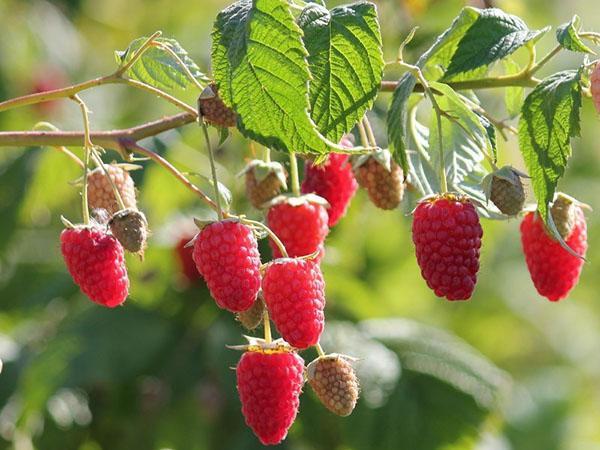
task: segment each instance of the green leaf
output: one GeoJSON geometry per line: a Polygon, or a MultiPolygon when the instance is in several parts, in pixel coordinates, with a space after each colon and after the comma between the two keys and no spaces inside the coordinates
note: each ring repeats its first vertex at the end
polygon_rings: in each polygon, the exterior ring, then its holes
{"type": "Polygon", "coordinates": [[[487,66],[498,60],[502,59],[511,54],[524,45],[541,37],[548,30],[529,30],[525,23],[519,18],[513,15],[509,15],[498,9],[491,8],[477,11],[478,16],[459,41],[450,61],[443,78],[445,80],[451,80],[453,76],[487,66]]]}
{"type": "Polygon", "coordinates": [[[344,134],[349,132],[371,107],[379,91],[385,63],[383,58],[381,37],[376,7],[373,3],[362,2],[351,5],[336,7],[330,11],[315,3],[306,6],[297,21],[304,32],[304,43],[309,53],[308,64],[313,78],[310,83],[310,97],[311,115],[323,135],[334,142],[338,142],[344,134]]]}
{"type": "MultiPolygon", "coordinates": [[[[442,143],[444,150],[444,162],[448,184],[456,187],[468,174],[474,170],[476,165],[482,161],[484,157],[483,151],[491,152],[491,145],[488,133],[482,124],[478,115],[468,108],[458,94],[446,84],[431,81],[430,85],[436,96],[437,103],[442,110],[453,118],[451,121],[448,117],[442,117],[442,143]]],[[[437,118],[433,115],[431,124],[430,145],[433,167],[439,167],[439,138],[437,123],[437,118]]]]}
{"type": "Polygon", "coordinates": [[[282,0],[240,0],[219,13],[214,26],[212,56],[215,78],[224,102],[238,113],[238,127],[243,135],[271,148],[283,151],[295,151],[301,153],[326,153],[331,143],[321,136],[309,115],[308,83],[310,76],[307,59],[308,55],[302,41],[302,31],[297,25],[286,1],[282,0]]]}
{"type": "MultiPolygon", "coordinates": [[[[180,63],[166,50],[160,47],[167,47],[177,56],[196,80],[200,82],[208,82],[208,77],[202,73],[197,65],[189,56],[186,50],[174,39],[158,38],[154,40],[159,45],[150,47],[133,65],[128,72],[132,78],[159,88],[172,88],[176,86],[184,89],[193,83],[180,63]]],[[[143,37],[133,40],[126,50],[114,52],[119,65],[123,65],[130,61],[135,52],[146,42],[147,38],[143,37]]]]}
{"type": "MultiPolygon", "coordinates": [[[[513,86],[505,88],[505,103],[506,109],[510,118],[517,117],[520,113],[525,91],[523,87],[513,86]]],[[[517,73],[521,70],[520,66],[513,60],[509,58],[504,60],[504,66],[506,75],[513,75],[517,73]]]]}
{"type": "Polygon", "coordinates": [[[556,31],[556,38],[560,45],[564,48],[571,51],[584,53],[595,54],[593,50],[586,46],[579,36],[577,31],[580,27],[580,16],[574,15],[570,22],[564,24],[558,27],[556,31]]]}
{"type": "Polygon", "coordinates": [[[479,113],[475,112],[481,124],[484,128],[488,136],[489,141],[491,150],[491,155],[495,163],[497,160],[497,145],[496,130],[494,126],[486,117],[479,113]]]}
{"type": "Polygon", "coordinates": [[[542,81],[527,97],[523,105],[521,118],[519,124],[519,144],[532,182],[534,193],[538,203],[538,210],[546,224],[548,220],[548,206],[553,200],[558,180],[563,176],[567,163],[568,158],[572,152],[570,142],[571,138],[579,135],[580,130],[579,115],[581,104],[582,90],[580,82],[581,76],[581,71],[575,70],[567,70],[552,75],[542,81]]]}
{"type": "Polygon", "coordinates": [[[403,75],[394,91],[392,101],[387,116],[387,126],[390,151],[397,162],[402,168],[405,174],[409,169],[406,144],[409,100],[417,81],[415,76],[409,73],[403,75]]]}

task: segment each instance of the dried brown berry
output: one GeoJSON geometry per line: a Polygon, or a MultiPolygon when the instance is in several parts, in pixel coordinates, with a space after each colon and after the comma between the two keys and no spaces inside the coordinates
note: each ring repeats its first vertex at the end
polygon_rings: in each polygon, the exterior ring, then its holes
{"type": "Polygon", "coordinates": [[[208,124],[224,128],[234,127],[236,126],[237,116],[235,112],[224,104],[218,93],[218,88],[216,84],[212,83],[204,89],[199,98],[198,103],[200,115],[208,124]]]}
{"type": "MultiPolygon", "coordinates": [[[[88,178],[88,186],[87,190],[88,196],[88,202],[90,209],[104,209],[113,214],[121,209],[118,204],[110,181],[100,166],[89,173],[88,178]]],[[[120,166],[115,164],[106,164],[105,167],[119,192],[126,208],[136,208],[136,195],[134,183],[127,170],[120,166]]]]}
{"type": "Polygon", "coordinates": [[[367,190],[370,199],[378,208],[386,210],[391,210],[398,207],[403,197],[404,190],[402,170],[398,164],[390,158],[388,151],[380,151],[361,160],[355,166],[355,175],[358,182],[361,187],[367,190]]]}
{"type": "Polygon", "coordinates": [[[130,252],[134,253],[143,252],[145,248],[148,234],[147,226],[147,221],[143,213],[134,209],[125,209],[114,214],[109,223],[112,233],[119,241],[124,248],[130,252]]]}
{"type": "Polygon", "coordinates": [[[246,194],[248,199],[255,208],[264,208],[265,204],[280,194],[281,190],[287,188],[285,170],[281,164],[276,162],[266,162],[259,160],[252,160],[246,167],[242,173],[245,174],[246,194]]]}
{"type": "Polygon", "coordinates": [[[251,330],[255,329],[262,323],[264,315],[265,310],[265,306],[264,301],[262,298],[262,293],[259,293],[258,297],[254,303],[250,308],[246,310],[236,314],[236,318],[246,329],[251,330]]]}
{"type": "Polygon", "coordinates": [[[505,166],[493,173],[490,178],[489,197],[496,207],[504,214],[510,216],[514,216],[522,211],[525,201],[525,191],[521,179],[524,174],[509,166],[505,166]]]}
{"type": "Polygon", "coordinates": [[[577,208],[576,201],[570,197],[562,193],[558,193],[550,211],[554,223],[561,237],[566,240],[571,234],[575,226],[577,218],[576,216],[577,208]]]}
{"type": "Polygon", "coordinates": [[[318,397],[325,407],[334,413],[341,416],[347,416],[351,414],[357,402],[359,394],[359,387],[357,378],[351,363],[351,358],[343,355],[335,354],[320,357],[309,364],[306,369],[306,374],[308,382],[318,397]]]}

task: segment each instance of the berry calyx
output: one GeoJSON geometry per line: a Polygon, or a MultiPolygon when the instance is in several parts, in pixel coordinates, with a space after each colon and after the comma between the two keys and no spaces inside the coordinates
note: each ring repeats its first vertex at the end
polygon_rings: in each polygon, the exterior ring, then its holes
{"type": "Polygon", "coordinates": [[[483,233],[475,207],[468,198],[449,194],[432,197],[421,201],[415,210],[412,230],[417,259],[423,278],[438,297],[445,297],[449,300],[466,300],[471,297],[476,283],[481,243],[483,233]]]}
{"type": "Polygon", "coordinates": [[[370,200],[377,207],[384,210],[391,210],[397,208],[400,204],[404,194],[403,173],[401,167],[392,159],[388,150],[380,150],[370,155],[365,155],[358,158],[354,167],[356,179],[361,187],[367,191],[370,200]]]}
{"type": "MultiPolygon", "coordinates": [[[[112,215],[121,209],[115,197],[111,183],[102,167],[98,167],[88,174],[88,185],[87,189],[88,199],[88,204],[90,209],[105,209],[112,215]]],[[[129,174],[127,169],[127,165],[105,164],[105,167],[109,174],[110,178],[117,188],[126,208],[137,209],[135,186],[133,180],[129,174]]]]}
{"type": "Polygon", "coordinates": [[[510,216],[514,216],[522,211],[525,201],[525,191],[521,179],[525,175],[519,171],[509,166],[505,166],[486,177],[483,183],[486,194],[496,207],[504,214],[510,216]]]}
{"type": "Polygon", "coordinates": [[[285,170],[281,164],[277,162],[266,162],[259,160],[252,160],[240,174],[245,176],[246,196],[254,207],[258,209],[265,207],[265,204],[280,194],[282,188],[287,190],[286,175],[285,170]]]}
{"type": "Polygon", "coordinates": [[[125,250],[130,252],[143,254],[146,246],[146,242],[148,234],[148,225],[145,215],[141,212],[135,209],[127,209],[116,212],[109,221],[109,226],[113,235],[117,238],[125,250]]]}
{"type": "Polygon", "coordinates": [[[77,226],[63,230],[61,234],[61,251],[67,267],[74,281],[89,298],[96,303],[111,308],[121,305],[127,299],[129,287],[129,281],[125,264],[123,248],[116,238],[99,226],[77,226]]]}
{"type": "MultiPolygon", "coordinates": [[[[327,159],[324,163],[317,165],[309,161],[305,162],[305,173],[301,188],[302,193],[307,194],[313,193],[324,198],[330,205],[327,210],[328,216],[328,226],[333,227],[345,215],[350,202],[356,191],[358,186],[350,164],[348,155],[334,153],[329,155],[327,159]]],[[[341,145],[352,147],[351,143],[346,139],[342,139],[341,145]]]]}
{"type": "Polygon", "coordinates": [[[260,258],[256,239],[251,229],[237,220],[229,219],[208,224],[203,227],[195,239],[193,253],[193,258],[199,273],[203,276],[214,299],[219,307],[234,312],[244,311],[251,307],[255,301],[260,287],[260,258]]]}
{"type": "Polygon", "coordinates": [[[223,128],[236,127],[237,117],[235,112],[224,104],[218,93],[218,87],[214,82],[205,88],[198,99],[198,104],[200,115],[208,124],[223,128]]]}
{"type": "Polygon", "coordinates": [[[580,257],[572,254],[550,235],[541,218],[537,212],[529,212],[524,218],[520,226],[522,246],[528,269],[535,287],[539,294],[554,302],[565,298],[578,283],[587,249],[587,227],[583,212],[579,204],[571,202],[559,194],[551,210],[552,215],[558,230],[569,231],[563,237],[567,246],[580,257]],[[566,216],[566,221],[561,219],[566,216]]]}
{"type": "Polygon", "coordinates": [[[263,445],[275,445],[284,440],[297,414],[299,406],[299,397],[303,384],[304,361],[299,355],[288,350],[265,350],[259,348],[245,352],[238,363],[236,369],[237,387],[246,424],[251,428],[263,445]]]}
{"type": "Polygon", "coordinates": [[[324,281],[319,265],[313,261],[296,258],[283,258],[275,260],[267,265],[262,282],[262,290],[264,299],[271,318],[282,337],[292,346],[299,349],[304,349],[317,344],[324,327],[324,310],[325,304],[324,281]]]}
{"type": "MultiPolygon", "coordinates": [[[[273,200],[267,212],[267,225],[283,243],[290,257],[311,255],[320,249],[329,231],[328,222],[328,217],[326,209],[327,202],[320,197],[311,194],[298,197],[278,197],[273,200]]],[[[270,245],[273,251],[274,259],[283,256],[276,244],[270,239],[270,245]]]]}
{"type": "Polygon", "coordinates": [[[355,407],[359,396],[359,386],[357,378],[352,365],[352,359],[346,356],[337,354],[329,354],[331,355],[322,356],[311,362],[306,369],[306,376],[308,382],[315,393],[324,406],[332,412],[340,416],[347,416],[351,414],[355,407]]]}

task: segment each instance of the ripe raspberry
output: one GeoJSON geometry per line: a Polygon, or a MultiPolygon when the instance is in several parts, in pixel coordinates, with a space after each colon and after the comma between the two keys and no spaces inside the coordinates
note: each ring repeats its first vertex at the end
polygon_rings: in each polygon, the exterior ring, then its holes
{"type": "MultiPolygon", "coordinates": [[[[304,256],[309,255],[317,251],[324,241],[329,231],[328,224],[328,216],[321,197],[307,195],[296,198],[283,198],[271,206],[267,213],[267,222],[269,227],[282,242],[287,250],[289,256],[304,256]]],[[[278,248],[272,240],[269,240],[270,245],[273,251],[274,259],[282,256],[278,248]]]]}
{"type": "MultiPolygon", "coordinates": [[[[87,190],[88,196],[88,202],[90,209],[100,208],[106,210],[112,215],[120,209],[113,192],[111,184],[100,166],[89,173],[88,178],[88,186],[87,190]]],[[[111,178],[117,187],[126,208],[131,208],[135,209],[137,205],[135,187],[132,179],[128,172],[120,166],[112,164],[107,164],[105,166],[111,178]]]]}
{"type": "Polygon", "coordinates": [[[389,157],[389,152],[384,151],[377,155],[369,157],[357,166],[355,170],[356,179],[361,187],[367,190],[370,199],[374,205],[381,209],[390,210],[397,208],[402,200],[404,192],[403,177],[403,172],[399,165],[389,157]],[[389,163],[389,169],[385,166],[389,163]]]}
{"type": "Polygon", "coordinates": [[[490,178],[489,197],[499,210],[504,214],[511,216],[517,215],[523,208],[525,201],[525,193],[521,179],[522,174],[509,166],[505,166],[492,174],[490,178]]]}
{"type": "Polygon", "coordinates": [[[175,253],[181,272],[187,281],[193,283],[201,277],[201,276],[196,267],[193,257],[193,247],[186,247],[189,242],[194,238],[194,235],[188,235],[186,234],[180,238],[175,247],[175,253]]]}
{"type": "Polygon", "coordinates": [[[206,122],[212,125],[224,128],[236,127],[237,117],[236,113],[225,105],[218,93],[218,88],[216,84],[212,83],[204,89],[199,98],[198,103],[200,114],[206,122]]]}
{"type": "Polygon", "coordinates": [[[127,209],[116,212],[108,223],[113,234],[119,241],[124,248],[130,252],[134,253],[143,252],[146,246],[148,232],[147,228],[148,224],[145,215],[141,212],[134,209],[127,209]]]}
{"type": "Polygon", "coordinates": [[[246,195],[253,206],[258,209],[264,208],[265,204],[281,193],[282,188],[286,189],[286,174],[284,168],[280,163],[274,162],[269,163],[258,160],[252,160],[246,167],[242,173],[245,174],[246,195]]]}
{"type": "Polygon", "coordinates": [[[299,397],[304,381],[303,377],[304,363],[303,359],[295,353],[287,351],[277,352],[249,351],[243,354],[236,368],[237,386],[246,423],[257,436],[263,445],[274,445],[283,441],[297,414],[299,406],[299,397]]]}
{"type": "Polygon", "coordinates": [[[202,229],[198,235],[194,244],[193,256],[197,269],[204,278],[212,295],[219,307],[234,312],[246,311],[255,302],[260,286],[260,275],[259,271],[261,263],[256,239],[251,229],[236,220],[224,220],[209,224],[202,229]]]}
{"type": "Polygon", "coordinates": [[[61,234],[61,250],[67,267],[75,282],[90,299],[99,304],[112,308],[122,304],[128,296],[129,282],[125,264],[123,248],[116,238],[109,234],[99,227],[82,226],[63,230],[61,234]]]}
{"type": "Polygon", "coordinates": [[[592,72],[590,80],[591,84],[591,90],[592,96],[596,109],[600,114],[600,63],[597,63],[594,68],[592,72]]]}
{"type": "Polygon", "coordinates": [[[265,304],[259,291],[258,298],[250,308],[245,311],[236,314],[236,318],[246,329],[251,330],[255,329],[262,323],[264,315],[265,309],[265,304]]]}
{"type": "Polygon", "coordinates": [[[479,256],[483,232],[479,220],[477,213],[472,203],[467,198],[458,198],[451,194],[447,194],[422,201],[414,211],[414,219],[412,229],[417,259],[422,275],[431,289],[440,297],[445,297],[449,300],[466,300],[470,298],[476,283],[476,277],[479,267],[479,256]]]}
{"type": "Polygon", "coordinates": [[[302,349],[317,344],[324,327],[324,309],[325,305],[324,282],[320,268],[316,262],[298,259],[286,258],[276,260],[269,264],[264,274],[262,285],[264,299],[272,319],[283,339],[295,348],[302,349]]]}
{"type": "MultiPolygon", "coordinates": [[[[353,173],[352,168],[348,161],[349,156],[341,154],[330,154],[326,162],[319,166],[307,161],[305,165],[305,176],[301,188],[303,194],[313,193],[322,197],[328,202],[330,206],[327,211],[329,218],[328,223],[329,227],[333,227],[345,214],[350,202],[356,191],[358,186],[353,173]]],[[[344,145],[345,140],[342,140],[342,145],[344,145]]]]}
{"type": "MultiPolygon", "coordinates": [[[[578,282],[583,264],[583,259],[571,254],[554,239],[548,235],[542,220],[536,212],[530,212],[524,218],[520,226],[522,244],[528,268],[533,282],[539,294],[554,302],[565,298],[578,282]]],[[[587,249],[587,235],[586,222],[581,208],[577,205],[572,205],[574,212],[574,225],[570,233],[565,239],[566,244],[575,252],[584,257],[587,249]]]]}
{"type": "Polygon", "coordinates": [[[332,412],[340,416],[347,416],[351,414],[354,409],[358,399],[359,391],[359,387],[357,378],[349,358],[342,355],[334,354],[322,356],[312,362],[307,366],[306,373],[308,382],[324,406],[332,412]]]}

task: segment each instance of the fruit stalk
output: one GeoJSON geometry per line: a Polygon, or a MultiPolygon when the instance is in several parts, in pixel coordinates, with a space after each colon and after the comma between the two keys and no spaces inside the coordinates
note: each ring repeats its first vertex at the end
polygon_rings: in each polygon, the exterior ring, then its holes
{"type": "Polygon", "coordinates": [[[291,186],[294,196],[300,196],[300,188],[298,170],[297,158],[296,157],[295,152],[290,152],[290,170],[291,186]]]}
{"type": "Polygon", "coordinates": [[[202,121],[201,123],[209,157],[209,160],[211,168],[211,173],[214,191],[215,191],[215,197],[216,209],[218,216],[219,220],[223,220],[223,216],[224,217],[220,199],[220,195],[218,181],[215,164],[212,146],[210,140],[208,132],[208,128],[206,124],[202,121]]]}

